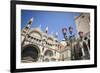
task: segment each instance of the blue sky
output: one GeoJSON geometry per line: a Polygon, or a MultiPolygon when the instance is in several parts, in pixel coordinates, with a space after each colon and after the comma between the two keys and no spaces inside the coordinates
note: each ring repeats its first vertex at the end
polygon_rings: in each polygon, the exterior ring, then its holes
{"type": "MultiPolygon", "coordinates": [[[[76,34],[77,32],[76,28],[75,23],[74,17],[77,16],[81,15],[79,14],[81,13],[69,12],[62,12],[48,11],[43,11],[29,10],[21,10],[21,29],[26,26],[28,21],[29,21],[29,19],[33,17],[34,19],[33,23],[32,24],[31,28],[39,27],[41,24],[41,30],[44,31],[45,31],[46,26],[48,26],[48,34],[51,34],[53,32],[54,33],[58,32],[58,40],[62,40],[64,38],[62,32],[62,28],[65,27],[68,29],[70,25],[71,26],[73,27],[73,33],[76,34]]],[[[69,33],[68,34],[69,36],[69,33]]]]}

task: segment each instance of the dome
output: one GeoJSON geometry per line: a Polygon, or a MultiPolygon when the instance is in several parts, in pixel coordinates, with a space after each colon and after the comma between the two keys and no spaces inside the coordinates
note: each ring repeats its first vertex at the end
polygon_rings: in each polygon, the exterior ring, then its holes
{"type": "Polygon", "coordinates": [[[51,34],[49,37],[48,35],[48,40],[50,40],[54,41],[54,38],[51,34]]]}
{"type": "Polygon", "coordinates": [[[42,32],[40,28],[33,28],[29,31],[29,35],[33,36],[34,37],[40,38],[41,40],[42,36],[42,32]]]}
{"type": "Polygon", "coordinates": [[[47,39],[48,38],[47,34],[43,32],[42,35],[42,37],[47,39]]]}
{"type": "Polygon", "coordinates": [[[35,31],[40,33],[41,34],[42,33],[41,29],[37,27],[38,28],[32,28],[29,33],[30,34],[35,31]]]}

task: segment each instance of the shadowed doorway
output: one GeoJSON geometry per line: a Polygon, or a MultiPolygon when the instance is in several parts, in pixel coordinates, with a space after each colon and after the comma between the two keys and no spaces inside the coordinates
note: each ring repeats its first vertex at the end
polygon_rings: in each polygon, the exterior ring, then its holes
{"type": "Polygon", "coordinates": [[[35,45],[25,45],[27,46],[23,47],[23,49],[21,53],[21,56],[22,62],[34,62],[38,61],[39,56],[40,52],[39,48],[35,45]]]}

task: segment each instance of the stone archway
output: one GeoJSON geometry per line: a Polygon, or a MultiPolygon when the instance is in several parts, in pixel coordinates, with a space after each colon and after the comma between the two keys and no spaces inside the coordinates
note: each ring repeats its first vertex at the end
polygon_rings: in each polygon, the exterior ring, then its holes
{"type": "Polygon", "coordinates": [[[27,45],[23,47],[23,49],[21,53],[21,59],[23,60],[35,62],[38,61],[39,56],[40,52],[39,47],[35,45],[31,44],[32,45],[27,45]]]}
{"type": "Polygon", "coordinates": [[[49,50],[46,50],[44,54],[45,56],[49,56],[49,57],[53,56],[53,51],[49,50]]]}

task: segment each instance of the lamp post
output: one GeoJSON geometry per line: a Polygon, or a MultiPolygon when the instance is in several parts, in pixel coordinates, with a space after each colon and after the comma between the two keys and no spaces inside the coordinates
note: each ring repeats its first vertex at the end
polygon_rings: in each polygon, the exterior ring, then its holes
{"type": "MultiPolygon", "coordinates": [[[[67,33],[67,28],[63,27],[65,28],[62,28],[62,33],[63,33],[66,44],[67,44],[68,44],[68,40],[67,33]]],[[[66,46],[67,46],[68,45],[66,45],[66,46]]],[[[61,56],[60,55],[60,57],[61,57],[61,56]]]]}
{"type": "Polygon", "coordinates": [[[67,28],[62,28],[62,31],[65,39],[67,42],[67,28]]]}
{"type": "Polygon", "coordinates": [[[65,28],[62,29],[63,34],[66,42],[68,45],[68,40],[69,40],[71,51],[71,60],[74,60],[75,58],[75,54],[73,53],[75,53],[73,45],[73,41],[75,41],[75,35],[73,33],[73,29],[70,25],[69,30],[69,39],[67,36],[67,29],[65,28]]]}
{"type": "Polygon", "coordinates": [[[73,33],[73,29],[70,25],[69,30],[69,38],[71,50],[71,60],[74,60],[75,58],[74,52],[75,53],[74,51],[73,42],[75,39],[75,35],[73,33]]]}

